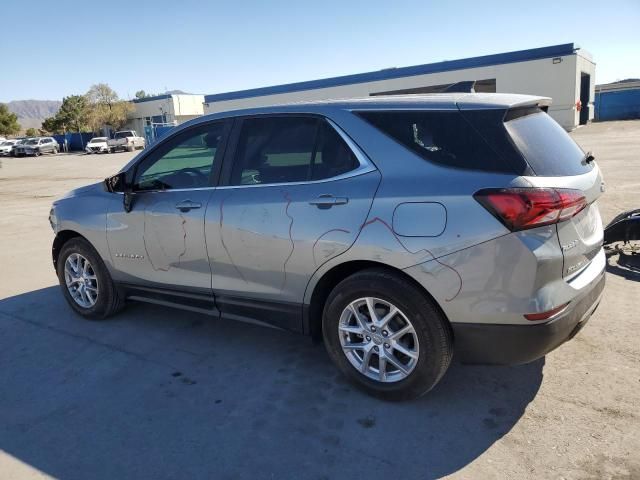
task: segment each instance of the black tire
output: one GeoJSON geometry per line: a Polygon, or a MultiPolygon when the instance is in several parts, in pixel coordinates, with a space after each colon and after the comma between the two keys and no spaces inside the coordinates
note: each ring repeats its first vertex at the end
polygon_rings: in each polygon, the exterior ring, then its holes
{"type": "Polygon", "coordinates": [[[123,299],[111,278],[109,273],[104,263],[98,254],[88,241],[82,238],[74,237],[69,240],[62,246],[57,263],[57,274],[62,291],[65,298],[74,311],[87,319],[98,320],[104,319],[118,312],[124,305],[123,299]],[[98,296],[95,304],[91,307],[85,308],[78,304],[72,297],[67,288],[64,273],[65,263],[68,257],[74,253],[78,253],[86,258],[91,264],[95,272],[98,282],[98,296]]]}
{"type": "Polygon", "coordinates": [[[54,147],[53,151],[51,152],[55,155],[58,154],[58,149],[54,147]]]}
{"type": "Polygon", "coordinates": [[[342,372],[354,383],[370,394],[386,400],[406,400],[416,398],[426,393],[434,387],[442,377],[450,364],[453,353],[453,340],[450,325],[439,309],[427,295],[411,282],[392,272],[382,269],[367,269],[350,276],[338,284],[330,294],[326,302],[323,314],[323,334],[325,345],[330,357],[342,372]],[[358,371],[345,356],[340,342],[338,326],[341,314],[350,303],[362,297],[375,297],[389,302],[397,307],[407,316],[415,330],[420,347],[416,366],[406,378],[395,382],[387,383],[371,379],[358,371]]]}
{"type": "Polygon", "coordinates": [[[39,157],[41,154],[41,153],[40,149],[36,149],[34,155],[35,157],[39,157]]]}

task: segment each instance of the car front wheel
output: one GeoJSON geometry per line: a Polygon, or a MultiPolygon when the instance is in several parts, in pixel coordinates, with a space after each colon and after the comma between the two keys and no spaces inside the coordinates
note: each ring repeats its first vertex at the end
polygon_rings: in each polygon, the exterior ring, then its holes
{"type": "Polygon", "coordinates": [[[394,273],[380,269],[371,269],[354,274],[341,282],[333,289],[326,302],[323,318],[323,334],[327,351],[340,370],[357,385],[373,395],[390,400],[404,400],[419,397],[433,388],[445,373],[451,361],[453,344],[450,327],[443,315],[426,294],[410,281],[394,273]]]}
{"type": "Polygon", "coordinates": [[[113,282],[103,261],[93,247],[85,239],[76,237],[71,239],[64,244],[60,252],[57,263],[57,273],[60,285],[66,300],[73,309],[85,318],[94,319],[103,319],[117,312],[124,305],[117,288],[113,282]]]}

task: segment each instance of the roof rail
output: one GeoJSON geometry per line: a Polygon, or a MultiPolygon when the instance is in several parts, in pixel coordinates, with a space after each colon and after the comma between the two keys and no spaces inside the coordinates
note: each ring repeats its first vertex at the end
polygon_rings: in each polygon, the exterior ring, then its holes
{"type": "Polygon", "coordinates": [[[475,86],[476,80],[472,81],[463,81],[457,82],[449,86],[443,90],[443,92],[450,93],[475,93],[475,86]]]}

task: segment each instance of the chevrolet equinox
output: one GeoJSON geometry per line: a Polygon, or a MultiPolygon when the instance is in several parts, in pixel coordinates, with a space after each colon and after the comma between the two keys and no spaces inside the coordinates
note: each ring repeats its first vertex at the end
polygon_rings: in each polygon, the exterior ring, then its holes
{"type": "Polygon", "coordinates": [[[205,313],[219,318],[262,323],[323,339],[330,358],[347,377],[370,393],[389,399],[408,399],[428,392],[445,373],[454,354],[469,363],[518,364],[538,359],[576,334],[596,309],[604,288],[603,228],[596,201],[605,187],[597,164],[546,112],[551,100],[533,96],[467,93],[399,96],[274,106],[209,115],[187,122],[137,156],[117,174],[99,183],[74,190],[54,204],[49,217],[54,231],[53,262],[64,295],[72,309],[86,318],[103,319],[122,309],[126,301],[142,301],[205,313]]]}

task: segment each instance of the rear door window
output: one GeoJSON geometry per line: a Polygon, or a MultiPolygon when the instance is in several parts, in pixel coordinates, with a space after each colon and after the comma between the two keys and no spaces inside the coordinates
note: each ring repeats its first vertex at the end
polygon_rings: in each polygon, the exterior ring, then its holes
{"type": "Polygon", "coordinates": [[[454,168],[505,173],[515,173],[514,167],[502,158],[465,119],[458,111],[413,111],[409,112],[377,111],[362,111],[357,114],[407,148],[432,163],[454,168]]]}
{"type": "Polygon", "coordinates": [[[324,120],[320,125],[310,177],[313,180],[318,180],[335,177],[341,175],[357,168],[359,163],[355,155],[336,130],[324,120]]]}
{"type": "Polygon", "coordinates": [[[593,168],[593,163],[583,162],[585,154],[561,126],[546,113],[538,109],[522,109],[522,115],[518,115],[518,110],[513,110],[507,113],[504,125],[514,144],[524,157],[537,176],[569,176],[587,173],[593,168]]]}
{"type": "Polygon", "coordinates": [[[360,165],[357,158],[337,132],[325,120],[314,117],[278,116],[269,117],[263,116],[244,120],[241,126],[230,185],[250,185],[299,182],[332,178],[355,169],[360,165]]]}

